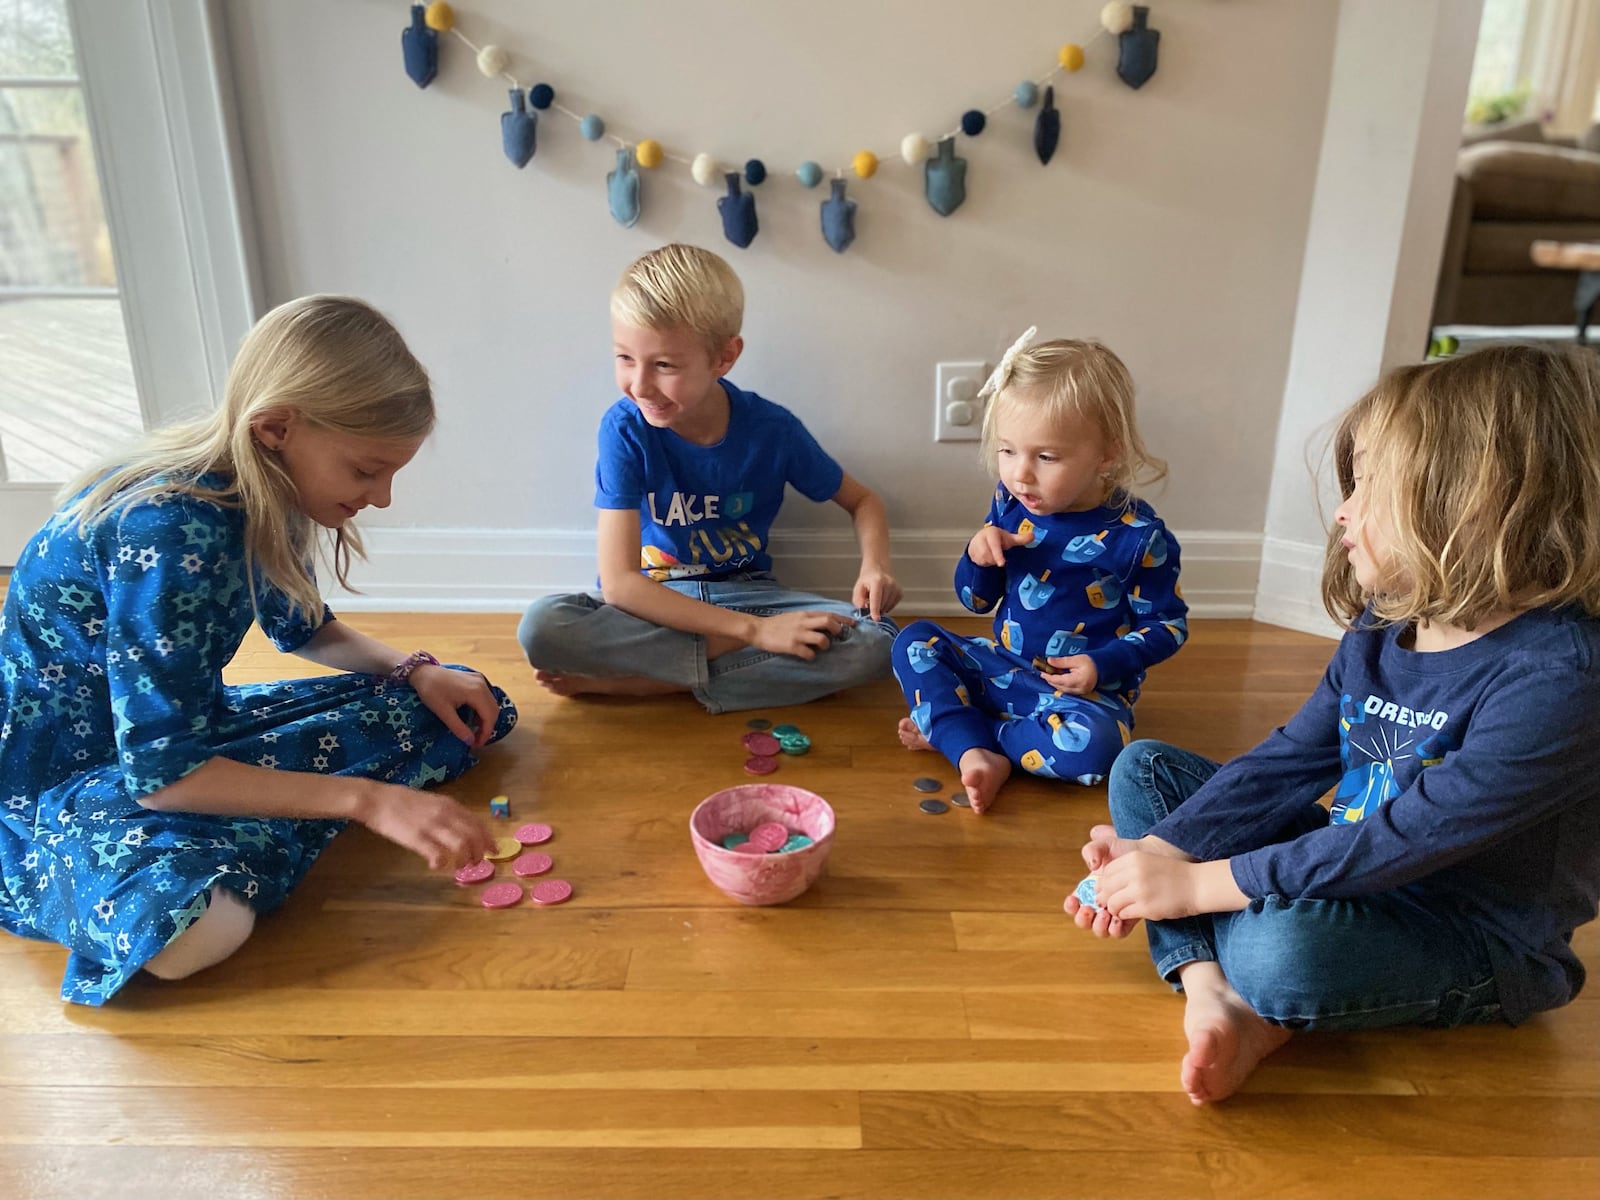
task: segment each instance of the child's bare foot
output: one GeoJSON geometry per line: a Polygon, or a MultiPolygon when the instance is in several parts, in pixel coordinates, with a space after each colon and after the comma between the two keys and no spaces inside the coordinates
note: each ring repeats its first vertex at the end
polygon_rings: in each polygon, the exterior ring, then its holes
{"type": "Polygon", "coordinates": [[[1263,1059],[1289,1040],[1292,1032],[1260,1018],[1228,981],[1216,962],[1193,962],[1179,970],[1186,997],[1184,1025],[1189,1047],[1181,1065],[1180,1082],[1195,1106],[1223,1100],[1239,1089],[1263,1059]]]}
{"type": "Polygon", "coordinates": [[[931,751],[932,747],[921,733],[913,720],[908,716],[900,720],[897,731],[900,740],[905,748],[912,751],[931,751]]]}
{"type": "Polygon", "coordinates": [[[597,677],[542,670],[535,670],[535,681],[555,695],[571,697],[583,695],[620,695],[643,696],[666,694],[686,690],[677,685],[644,677],[597,677]]]}
{"type": "Polygon", "coordinates": [[[982,813],[990,807],[1000,787],[1011,776],[1012,763],[1002,755],[980,747],[973,747],[963,754],[958,765],[961,780],[975,813],[982,813]]]}

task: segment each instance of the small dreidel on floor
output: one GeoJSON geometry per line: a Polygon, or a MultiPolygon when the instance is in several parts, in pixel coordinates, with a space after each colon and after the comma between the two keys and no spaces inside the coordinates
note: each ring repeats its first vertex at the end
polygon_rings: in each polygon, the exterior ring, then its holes
{"type": "Polygon", "coordinates": [[[930,205],[940,216],[950,216],[965,200],[965,179],[968,161],[954,154],[954,137],[948,137],[939,141],[936,155],[925,163],[925,194],[930,205]]]}
{"type": "Polygon", "coordinates": [[[503,794],[491,799],[489,803],[491,817],[506,819],[510,817],[509,798],[503,794]]]}
{"type": "Polygon", "coordinates": [[[427,87],[436,76],[438,65],[438,33],[425,23],[425,5],[415,3],[411,8],[411,25],[402,32],[402,46],[405,70],[410,78],[421,88],[427,87]]]}
{"type": "Polygon", "coordinates": [[[821,204],[821,225],[823,235],[827,243],[835,252],[842,253],[855,239],[854,220],[857,204],[846,196],[846,181],[840,178],[832,180],[831,196],[821,204]]]}
{"type": "Polygon", "coordinates": [[[533,157],[536,149],[537,114],[528,109],[525,96],[520,88],[512,88],[509,93],[511,108],[501,116],[503,150],[512,164],[520,169],[533,157]]]}
{"type": "Polygon", "coordinates": [[[725,176],[728,192],[718,200],[718,209],[721,216],[724,234],[730,242],[741,248],[749,247],[759,230],[754,196],[740,191],[741,176],[739,172],[728,172],[725,176]]]}

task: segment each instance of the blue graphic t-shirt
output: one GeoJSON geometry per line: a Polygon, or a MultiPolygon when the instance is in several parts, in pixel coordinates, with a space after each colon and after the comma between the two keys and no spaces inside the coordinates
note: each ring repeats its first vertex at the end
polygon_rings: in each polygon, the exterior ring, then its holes
{"type": "Polygon", "coordinates": [[[1149,831],[1205,862],[1229,857],[1238,888],[1250,897],[1345,899],[1405,888],[1420,899],[1469,913],[1486,931],[1506,1016],[1513,1021],[1569,1000],[1583,984],[1584,970],[1568,945],[1573,928],[1595,918],[1600,890],[1600,622],[1572,610],[1532,610],[1462,647],[1424,654],[1405,648],[1396,627],[1367,627],[1345,635],[1317,690],[1295,716],[1257,747],[1227,764],[1184,804],[1149,831]],[[1279,840],[1331,789],[1331,806],[1324,825],[1289,841],[1279,840]]]}
{"type": "Polygon", "coordinates": [[[720,443],[701,447],[671,431],[650,426],[632,401],[621,398],[607,411],[599,428],[595,507],[639,511],[641,518],[641,572],[658,581],[689,578],[712,580],[743,572],[769,571],[768,536],[789,484],[812,501],[830,500],[843,482],[843,470],[790,411],[722,379],[730,407],[729,428],[720,443]]]}

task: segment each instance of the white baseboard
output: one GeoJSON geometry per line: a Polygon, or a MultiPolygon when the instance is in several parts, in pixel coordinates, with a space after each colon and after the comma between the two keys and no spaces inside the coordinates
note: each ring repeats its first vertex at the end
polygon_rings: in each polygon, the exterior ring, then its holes
{"type": "MultiPolygon", "coordinates": [[[[335,593],[329,600],[336,611],[467,611],[520,612],[536,596],[593,590],[595,571],[594,536],[588,531],[517,529],[372,528],[364,533],[371,561],[357,564],[352,574],[360,594],[335,593]]],[[[1248,618],[1255,612],[1262,546],[1260,534],[1173,531],[1181,546],[1183,593],[1194,616],[1248,618]]],[[[972,532],[968,530],[922,530],[895,533],[892,545],[895,573],[906,593],[902,607],[909,612],[933,615],[963,613],[951,585],[955,563],[972,532]]],[[[821,594],[847,598],[859,567],[859,554],[850,531],[795,531],[774,533],[771,551],[784,583],[821,594]]]]}
{"type": "Polygon", "coordinates": [[[1321,581],[1326,549],[1323,545],[1266,537],[1261,540],[1260,570],[1253,615],[1256,620],[1330,638],[1340,638],[1342,631],[1329,616],[1321,601],[1321,581]]]}

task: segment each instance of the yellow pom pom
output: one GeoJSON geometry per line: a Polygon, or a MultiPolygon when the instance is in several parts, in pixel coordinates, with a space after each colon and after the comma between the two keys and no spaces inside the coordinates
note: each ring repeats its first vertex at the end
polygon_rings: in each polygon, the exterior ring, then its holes
{"type": "Polygon", "coordinates": [[[1080,69],[1084,64],[1084,50],[1076,44],[1067,43],[1061,47],[1058,54],[1058,60],[1061,67],[1069,72],[1074,72],[1080,69]]]}
{"type": "Polygon", "coordinates": [[[653,139],[645,139],[636,145],[635,154],[638,165],[645,168],[654,168],[662,163],[664,156],[663,148],[660,143],[653,139]]]}
{"type": "Polygon", "coordinates": [[[452,6],[444,0],[433,0],[425,9],[424,19],[427,26],[438,32],[448,32],[453,29],[455,16],[452,6]]]}
{"type": "Polygon", "coordinates": [[[853,161],[853,168],[858,177],[865,179],[871,177],[875,172],[878,166],[878,158],[873,152],[864,150],[855,155],[853,161]]]}

